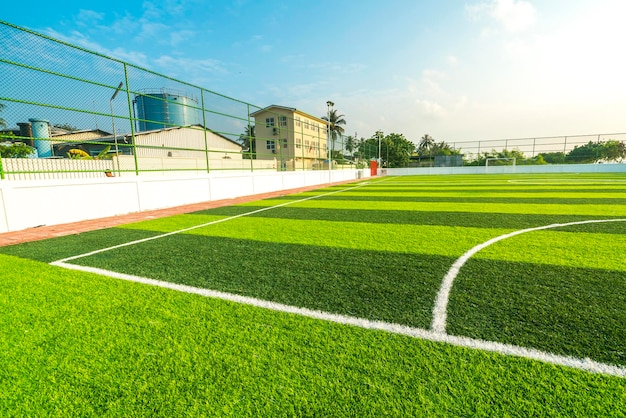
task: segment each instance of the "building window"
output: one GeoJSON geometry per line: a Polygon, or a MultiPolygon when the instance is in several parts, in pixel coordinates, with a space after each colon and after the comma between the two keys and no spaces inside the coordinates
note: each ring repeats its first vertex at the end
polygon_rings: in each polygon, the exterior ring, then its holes
{"type": "Polygon", "coordinates": [[[266,149],[269,150],[274,150],[276,149],[274,141],[267,141],[266,144],[266,149]]]}
{"type": "Polygon", "coordinates": [[[299,149],[301,148],[302,144],[302,139],[300,138],[295,138],[295,147],[299,149]]]}
{"type": "Polygon", "coordinates": [[[287,147],[288,149],[288,139],[284,138],[282,140],[282,148],[286,149],[287,147]]]}
{"type": "Polygon", "coordinates": [[[299,116],[295,116],[295,125],[296,127],[300,127],[301,125],[301,121],[299,116]]]}
{"type": "Polygon", "coordinates": [[[266,127],[274,127],[275,125],[275,120],[272,116],[271,118],[266,118],[266,127]]]}
{"type": "Polygon", "coordinates": [[[283,127],[287,127],[287,117],[285,116],[279,116],[279,126],[283,127]]]}

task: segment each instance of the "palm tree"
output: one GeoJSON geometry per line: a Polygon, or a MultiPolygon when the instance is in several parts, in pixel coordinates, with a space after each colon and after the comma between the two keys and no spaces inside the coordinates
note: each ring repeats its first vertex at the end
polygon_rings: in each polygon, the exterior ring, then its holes
{"type": "Polygon", "coordinates": [[[357,147],[357,142],[356,133],[354,137],[350,136],[347,137],[345,143],[345,148],[350,154],[352,157],[354,149],[357,147]]]}
{"type": "Polygon", "coordinates": [[[322,119],[330,122],[330,129],[333,147],[334,150],[334,144],[337,138],[338,134],[340,135],[344,133],[344,129],[341,125],[345,125],[346,123],[345,119],[343,114],[339,115],[336,109],[334,109],[329,113],[330,120],[328,116],[323,116],[322,119]]]}
{"type": "Polygon", "coordinates": [[[434,138],[432,138],[429,134],[425,134],[421,139],[418,148],[420,152],[420,153],[425,150],[426,151],[430,151],[436,143],[435,142],[434,138]]]}

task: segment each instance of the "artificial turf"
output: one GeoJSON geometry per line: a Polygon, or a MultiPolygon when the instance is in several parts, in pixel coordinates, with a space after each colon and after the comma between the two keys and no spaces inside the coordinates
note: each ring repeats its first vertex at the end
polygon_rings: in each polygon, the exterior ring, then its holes
{"type": "Polygon", "coordinates": [[[626,380],[518,358],[342,325],[247,306],[53,267],[39,262],[0,255],[0,265],[4,272],[0,287],[0,416],[332,416],[336,417],[425,416],[623,416],[626,412],[624,400],[626,380]]]}
{"type": "MultiPolygon", "coordinates": [[[[205,224],[185,232],[77,259],[71,263],[245,295],[308,308],[425,328],[431,323],[434,300],[442,279],[454,260],[471,248],[494,237],[525,228],[589,220],[626,218],[626,175],[440,176],[397,177],[355,186],[344,186],[144,222],[45,241],[0,248],[1,253],[47,262],[127,242],[205,224]]],[[[147,370],[131,367],[125,378],[131,382],[119,382],[107,374],[99,385],[90,374],[91,363],[81,368],[90,384],[104,388],[93,415],[109,414],[106,397],[120,398],[120,408],[144,414],[145,408],[156,407],[156,415],[175,413],[182,404],[192,405],[190,410],[219,415],[312,415],[363,416],[432,414],[437,415],[623,415],[625,380],[591,375],[544,364],[340,326],[242,307],[161,290],[147,290],[136,284],[114,284],[114,280],[65,271],[30,261],[7,258],[4,265],[26,263],[32,282],[7,284],[28,293],[52,281],[55,290],[47,290],[36,299],[3,299],[10,314],[3,314],[7,324],[15,324],[15,311],[36,312],[32,317],[47,324],[58,339],[66,330],[62,317],[87,315],[91,307],[83,296],[75,300],[75,312],[66,306],[58,313],[45,313],[56,308],[43,302],[47,291],[73,294],[62,289],[79,278],[106,287],[102,305],[108,296],[119,309],[110,320],[142,329],[124,344],[120,355],[104,362],[102,367],[120,368],[125,359],[137,360],[134,345],[155,345],[179,358],[179,364],[164,363],[147,370]],[[244,330],[219,316],[207,329],[234,328],[227,341],[236,354],[220,362],[245,371],[216,376],[207,371],[189,372],[208,358],[183,352],[188,336],[176,332],[178,326],[204,336],[197,323],[208,315],[203,309],[225,311],[246,323],[249,315],[273,318],[260,330],[281,329],[297,334],[280,334],[279,341],[256,341],[272,352],[249,350],[244,330]],[[143,387],[159,384],[171,387],[173,401],[163,394],[155,404],[146,400],[130,405],[127,400],[139,374],[149,382],[143,387]],[[299,372],[273,376],[287,392],[279,395],[265,379],[271,362],[306,362],[299,372]],[[160,322],[162,332],[154,335],[140,306],[150,306],[154,294],[167,313],[160,322]],[[217,387],[204,381],[210,378],[225,384],[226,404],[214,398],[217,387]],[[318,341],[299,329],[313,323],[324,329],[318,341]],[[169,370],[169,376],[193,375],[188,386],[162,376],[160,370],[169,370]],[[137,301],[114,302],[128,287],[137,301]],[[269,387],[265,391],[245,378],[246,372],[269,387]],[[267,359],[261,363],[242,363],[239,356],[267,359]],[[337,340],[349,354],[337,359],[337,340]],[[203,407],[189,398],[198,395],[208,399],[203,407]],[[354,337],[339,341],[329,330],[354,337]],[[278,349],[286,358],[277,361],[272,351],[278,349]],[[110,385],[128,388],[118,394],[110,385]],[[304,349],[310,345],[322,351],[304,349]],[[67,277],[56,283],[55,276],[67,277]]],[[[448,311],[448,333],[513,344],[625,367],[626,279],[626,221],[562,227],[518,235],[481,250],[461,269],[452,289],[448,311]]],[[[60,356],[83,355],[80,332],[60,356]]],[[[74,390],[67,381],[58,393],[74,390]]],[[[40,347],[35,359],[45,358],[46,351],[40,347]]]]}

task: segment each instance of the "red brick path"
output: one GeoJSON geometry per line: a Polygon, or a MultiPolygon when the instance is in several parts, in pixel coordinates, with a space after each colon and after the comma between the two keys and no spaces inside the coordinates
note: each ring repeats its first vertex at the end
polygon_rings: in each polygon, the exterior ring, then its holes
{"type": "Polygon", "coordinates": [[[40,240],[85,232],[156,218],[169,216],[236,204],[307,191],[329,186],[354,182],[354,180],[324,185],[319,185],[240,197],[236,198],[205,202],[163,209],[139,212],[110,217],[64,224],[31,228],[24,230],[4,233],[0,233],[0,247],[15,244],[40,240]]]}

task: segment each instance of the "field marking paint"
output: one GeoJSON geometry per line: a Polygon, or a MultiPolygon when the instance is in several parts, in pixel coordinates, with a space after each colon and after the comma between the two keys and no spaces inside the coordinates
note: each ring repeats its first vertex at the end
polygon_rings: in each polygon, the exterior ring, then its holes
{"type": "Polygon", "coordinates": [[[581,221],[559,224],[554,224],[520,230],[516,231],[493,238],[470,249],[454,262],[445,276],[443,280],[439,291],[436,298],[431,326],[432,331],[437,333],[446,334],[447,307],[451,290],[455,279],[463,265],[474,255],[481,250],[499,241],[529,232],[568,226],[594,223],[617,222],[624,222],[626,219],[605,219],[603,220],[593,220],[581,221]]]}
{"type": "Polygon", "coordinates": [[[55,261],[58,262],[64,262],[86,257],[108,251],[159,239],[193,230],[239,218],[251,215],[273,209],[314,199],[351,190],[362,187],[367,184],[373,184],[370,182],[365,183],[360,183],[355,186],[305,198],[259,209],[241,214],[232,216],[198,225],[146,238],[128,242],[96,250],[90,252],[69,257],[55,261]]]}
{"type": "Polygon", "coordinates": [[[535,360],[546,363],[578,369],[593,373],[603,374],[621,377],[626,377],[626,368],[598,362],[587,358],[581,359],[549,353],[534,349],[464,337],[448,335],[444,333],[392,323],[371,320],[293,306],[245,296],[157,280],[90,267],[69,264],[62,261],[57,261],[49,264],[59,267],[91,273],[99,275],[173,290],[252,306],[340,324],[404,335],[425,340],[496,353],[535,360]]]}

